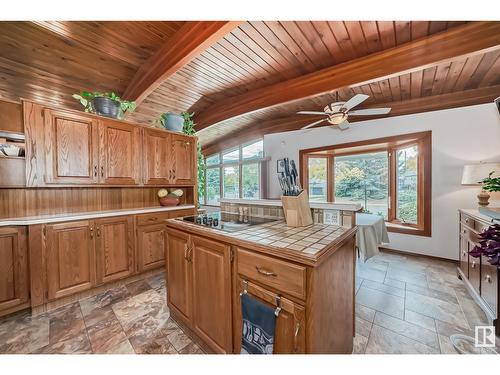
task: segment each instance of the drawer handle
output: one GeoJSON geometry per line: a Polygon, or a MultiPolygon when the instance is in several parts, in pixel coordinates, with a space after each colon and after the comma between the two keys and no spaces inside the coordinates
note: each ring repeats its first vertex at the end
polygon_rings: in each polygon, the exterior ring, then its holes
{"type": "Polygon", "coordinates": [[[157,217],[153,217],[148,219],[150,221],[155,221],[159,219],[157,217]]]}
{"type": "Polygon", "coordinates": [[[274,276],[274,277],[278,276],[275,272],[266,270],[263,268],[256,266],[256,268],[257,272],[265,276],[274,276]]]}
{"type": "Polygon", "coordinates": [[[487,275],[486,274],[485,279],[488,283],[492,283],[492,280],[490,275],[487,275]]]}
{"type": "Polygon", "coordinates": [[[471,265],[471,268],[475,268],[476,263],[474,260],[471,265]]]}

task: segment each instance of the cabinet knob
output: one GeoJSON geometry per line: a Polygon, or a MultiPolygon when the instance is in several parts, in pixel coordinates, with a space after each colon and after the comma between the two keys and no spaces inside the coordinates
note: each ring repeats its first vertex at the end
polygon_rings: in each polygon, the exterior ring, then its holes
{"type": "Polygon", "coordinates": [[[98,172],[98,168],[96,164],[94,167],[94,177],[97,177],[98,172]]]}
{"type": "Polygon", "coordinates": [[[476,263],[474,260],[471,265],[471,268],[475,268],[476,263]]]}
{"type": "Polygon", "coordinates": [[[488,283],[492,283],[492,280],[490,275],[487,275],[486,274],[485,279],[488,283]]]}
{"type": "Polygon", "coordinates": [[[93,230],[94,230],[92,226],[88,229],[90,229],[90,238],[92,239],[94,237],[93,230]]]}
{"type": "Polygon", "coordinates": [[[156,217],[152,217],[147,220],[151,221],[155,221],[159,219],[156,217]]]}

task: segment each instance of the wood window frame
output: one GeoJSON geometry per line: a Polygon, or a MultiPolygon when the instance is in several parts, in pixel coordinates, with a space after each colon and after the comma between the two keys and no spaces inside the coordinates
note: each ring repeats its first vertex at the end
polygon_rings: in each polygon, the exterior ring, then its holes
{"type": "Polygon", "coordinates": [[[327,157],[327,197],[328,202],[335,202],[334,195],[334,156],[344,156],[358,154],[387,151],[389,158],[388,162],[389,176],[389,204],[387,226],[389,232],[431,237],[432,219],[432,131],[423,131],[425,132],[412,133],[333,145],[299,150],[300,181],[305,190],[309,191],[308,180],[309,173],[308,164],[309,157],[327,157]],[[417,170],[417,224],[403,223],[396,218],[396,203],[397,199],[396,192],[396,151],[414,145],[418,145],[417,170]],[[357,148],[350,152],[349,148],[357,148]]]}

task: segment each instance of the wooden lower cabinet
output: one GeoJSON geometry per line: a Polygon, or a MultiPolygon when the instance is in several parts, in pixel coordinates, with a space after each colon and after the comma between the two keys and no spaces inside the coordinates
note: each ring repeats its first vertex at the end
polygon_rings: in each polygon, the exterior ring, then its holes
{"type": "Polygon", "coordinates": [[[139,226],[137,230],[137,261],[138,271],[140,272],[160,267],[165,264],[166,243],[167,245],[166,236],[166,226],[163,224],[157,224],[155,225],[139,226]]]}
{"type": "Polygon", "coordinates": [[[124,278],[133,274],[135,269],[134,260],[133,218],[130,216],[116,217],[95,220],[96,234],[96,279],[98,284],[109,282],[124,278]]]}
{"type": "Polygon", "coordinates": [[[26,237],[26,228],[22,227],[5,227],[0,229],[0,315],[4,312],[14,311],[17,306],[21,306],[27,302],[29,297],[28,260],[28,253],[26,237]]]}
{"type": "Polygon", "coordinates": [[[221,243],[195,236],[191,236],[191,252],[190,257],[192,265],[192,277],[193,315],[192,328],[216,353],[232,353],[231,294],[231,273],[230,246],[221,243]]]}
{"type": "Polygon", "coordinates": [[[202,339],[205,344],[215,353],[231,353],[233,349],[232,344],[232,332],[231,283],[231,270],[230,247],[221,243],[172,229],[167,229],[168,242],[167,249],[167,283],[168,287],[167,300],[169,307],[177,318],[202,339]]]}
{"type": "Polygon", "coordinates": [[[171,229],[167,229],[167,264],[166,268],[167,276],[167,284],[169,288],[167,295],[167,301],[170,309],[175,312],[179,319],[189,326],[191,325],[192,317],[192,268],[188,256],[190,249],[189,244],[190,236],[186,233],[171,229]]]}
{"type": "MultiPolygon", "coordinates": [[[[275,354],[306,353],[305,340],[305,307],[281,296],[281,310],[276,320],[276,326],[273,353],[275,354]]],[[[238,294],[244,291],[254,298],[273,308],[276,308],[276,293],[262,287],[240,277],[238,280],[238,294]]],[[[242,329],[242,325],[241,304],[239,299],[234,305],[235,309],[234,316],[234,352],[239,354],[241,349],[242,329]]]]}
{"type": "Polygon", "coordinates": [[[92,221],[79,221],[50,225],[46,226],[47,280],[47,300],[52,300],[63,297],[92,288],[96,284],[95,261],[94,230],[94,225],[92,221]]]}

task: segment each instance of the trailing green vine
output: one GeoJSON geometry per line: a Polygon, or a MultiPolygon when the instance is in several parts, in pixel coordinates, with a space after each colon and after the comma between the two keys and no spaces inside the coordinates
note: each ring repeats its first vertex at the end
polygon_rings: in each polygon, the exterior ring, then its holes
{"type": "MultiPolygon", "coordinates": [[[[201,151],[201,147],[199,143],[197,143],[197,148],[198,162],[197,166],[198,188],[198,197],[204,197],[205,189],[205,183],[204,164],[203,155],[201,151]]],[[[182,112],[181,114],[184,119],[183,133],[189,135],[195,135],[196,131],[195,128],[195,124],[193,120],[194,113],[182,112]]]]}

